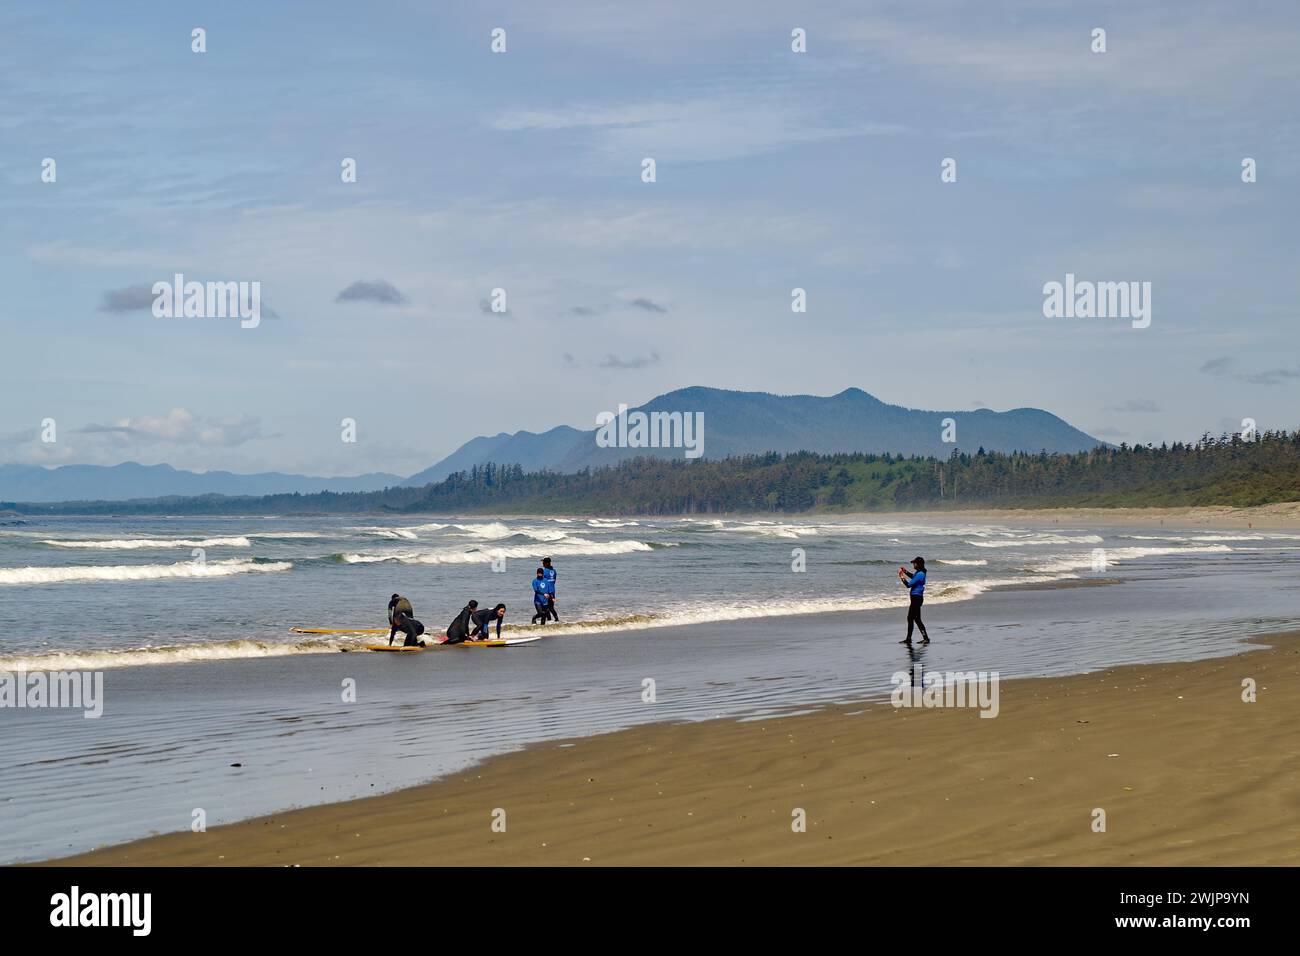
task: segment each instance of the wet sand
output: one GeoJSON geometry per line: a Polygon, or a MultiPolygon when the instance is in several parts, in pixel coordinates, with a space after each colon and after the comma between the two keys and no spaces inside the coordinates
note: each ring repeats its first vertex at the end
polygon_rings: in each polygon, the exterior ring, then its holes
{"type": "Polygon", "coordinates": [[[444,780],[376,797],[286,812],[196,833],[169,834],[53,862],[78,865],[767,865],[771,864],[994,865],[1295,865],[1300,856],[1300,635],[1285,635],[1237,656],[1186,663],[1134,665],[1080,676],[1002,681],[998,717],[982,719],[976,709],[896,709],[886,704],[839,706],[805,716],[650,725],[502,755],[444,780]],[[1256,681],[1257,702],[1241,700],[1245,677],[1256,681]],[[806,832],[792,832],[792,813],[806,811],[806,832]],[[1106,833],[1092,830],[1096,808],[1106,811],[1106,833]],[[506,833],[492,829],[495,809],[505,810],[506,833]]]}

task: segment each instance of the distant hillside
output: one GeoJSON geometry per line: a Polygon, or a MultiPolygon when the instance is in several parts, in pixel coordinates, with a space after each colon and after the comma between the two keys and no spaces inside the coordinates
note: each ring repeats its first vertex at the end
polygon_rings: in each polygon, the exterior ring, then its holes
{"type": "Polygon", "coordinates": [[[81,500],[115,500],[212,494],[258,496],[292,492],[311,493],[322,491],[373,491],[398,484],[403,480],[397,475],[374,473],[351,477],[333,478],[274,473],[238,474],[222,471],[200,473],[178,470],[164,464],[145,466],[131,461],[114,466],[68,465],[51,468],[22,465],[0,465],[0,500],[34,502],[81,500]]]}
{"type": "MultiPolygon", "coordinates": [[[[695,386],[660,395],[638,408],[645,412],[701,412],[704,416],[704,458],[715,459],[772,452],[860,453],[948,457],[955,447],[962,450],[1076,452],[1105,444],[1045,411],[1029,407],[1000,412],[984,409],[972,411],[917,410],[885,403],[856,387],[828,397],[804,395],[783,396],[762,392],[742,392],[695,386]],[[956,445],[942,441],[942,420],[952,417],[956,427],[956,445]]],[[[585,432],[563,425],[539,434],[525,431],[472,439],[442,461],[404,481],[405,486],[420,486],[488,462],[521,464],[525,471],[548,470],[569,473],[640,457],[683,458],[682,449],[604,448],[597,446],[594,426],[585,432]]]]}
{"type": "Polygon", "coordinates": [[[526,472],[518,465],[476,467],[425,487],[392,487],[379,492],[234,498],[211,495],[199,498],[12,506],[24,514],[265,514],[348,513],[667,515],[688,514],[896,511],[998,507],[1035,508],[1075,506],[1116,507],[1247,506],[1300,500],[1300,433],[1275,432],[1246,441],[1235,435],[1158,447],[1108,447],[1070,454],[961,452],[945,459],[848,454],[778,453],[713,460],[642,458],[577,473],[526,472]]]}

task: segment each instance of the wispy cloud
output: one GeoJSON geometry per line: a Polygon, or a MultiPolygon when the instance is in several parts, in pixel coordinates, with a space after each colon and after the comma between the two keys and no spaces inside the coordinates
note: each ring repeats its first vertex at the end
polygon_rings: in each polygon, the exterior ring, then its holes
{"type": "Polygon", "coordinates": [[[103,435],[126,441],[224,447],[235,447],[250,441],[267,437],[263,432],[260,419],[250,416],[233,417],[214,419],[196,416],[184,408],[177,408],[162,416],[119,419],[107,424],[92,423],[76,429],[76,433],[86,435],[103,435]]]}
{"type": "Polygon", "coordinates": [[[390,283],[384,280],[363,281],[356,282],[339,292],[334,301],[341,303],[368,302],[380,304],[404,304],[408,301],[405,295],[390,283]]]}
{"type": "Polygon", "coordinates": [[[630,304],[633,308],[659,314],[665,314],[670,310],[646,297],[639,297],[632,300],[630,304]]]}
{"type": "Polygon", "coordinates": [[[149,285],[139,285],[113,290],[108,290],[103,293],[103,300],[98,311],[119,313],[151,310],[155,297],[149,285]]]}
{"type": "Polygon", "coordinates": [[[657,352],[653,351],[646,356],[635,356],[627,358],[623,358],[612,353],[608,353],[598,364],[599,368],[618,370],[636,370],[659,364],[661,360],[657,352]]]}

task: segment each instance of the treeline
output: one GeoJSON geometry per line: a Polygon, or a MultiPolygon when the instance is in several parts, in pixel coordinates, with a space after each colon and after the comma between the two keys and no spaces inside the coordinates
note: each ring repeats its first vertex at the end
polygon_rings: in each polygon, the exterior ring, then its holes
{"type": "Polygon", "coordinates": [[[26,514],[245,514],[407,512],[575,513],[645,515],[826,511],[879,511],[992,507],[1255,505],[1300,499],[1300,433],[1266,432],[1249,441],[1237,436],[1205,437],[1193,443],[1107,447],[1073,454],[973,452],[956,451],[947,459],[861,454],[774,453],[712,460],[642,458],[574,473],[526,472],[517,464],[486,464],[422,487],[348,493],[286,494],[261,497],[218,496],[46,505],[0,504],[26,514]]]}

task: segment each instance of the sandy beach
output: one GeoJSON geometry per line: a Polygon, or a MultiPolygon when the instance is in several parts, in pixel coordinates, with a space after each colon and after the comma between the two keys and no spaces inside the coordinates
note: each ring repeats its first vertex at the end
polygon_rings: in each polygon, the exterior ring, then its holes
{"type": "Polygon", "coordinates": [[[885,704],[836,707],[805,715],[773,719],[650,725],[506,754],[440,781],[377,797],[285,812],[207,831],[155,837],[54,862],[79,865],[544,865],[869,864],[890,865],[1283,865],[1300,863],[1300,826],[1296,726],[1300,713],[1300,637],[1292,633],[1232,657],[1186,663],[1137,665],[1072,677],[1003,681],[999,716],[984,720],[975,709],[897,709],[885,704]],[[792,813],[806,811],[806,832],[792,832],[792,813]],[[1106,833],[1093,832],[1095,809],[1106,811],[1106,833]],[[506,832],[493,831],[493,810],[505,810],[506,832]],[[1244,679],[1255,681],[1257,701],[1242,700],[1244,679]]]}
{"type": "Polygon", "coordinates": [[[1258,530],[1287,530],[1300,528],[1300,501],[1250,507],[1207,506],[1163,508],[1088,508],[956,509],[951,511],[896,513],[928,520],[958,520],[1108,527],[1120,526],[1141,527],[1159,527],[1164,526],[1221,530],[1253,529],[1258,530]]]}

